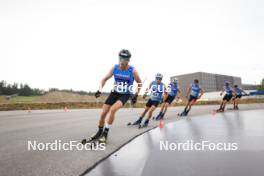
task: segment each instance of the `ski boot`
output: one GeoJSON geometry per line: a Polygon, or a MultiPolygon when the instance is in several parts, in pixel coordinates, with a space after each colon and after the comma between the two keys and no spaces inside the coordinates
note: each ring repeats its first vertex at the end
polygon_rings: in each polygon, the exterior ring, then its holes
{"type": "Polygon", "coordinates": [[[224,109],[222,108],[218,109],[217,108],[216,112],[224,112],[224,109]]]}
{"type": "Polygon", "coordinates": [[[107,137],[108,133],[107,132],[103,132],[101,136],[98,138],[98,142],[101,143],[102,143],[106,144],[107,140],[107,137]]]}
{"type": "Polygon", "coordinates": [[[102,135],[103,131],[102,130],[98,130],[98,132],[94,134],[90,137],[87,139],[83,139],[81,143],[84,145],[85,144],[93,141],[96,140],[102,135]]]}
{"type": "Polygon", "coordinates": [[[139,118],[138,120],[131,124],[134,125],[140,125],[142,120],[142,118],[139,118]]]}
{"type": "Polygon", "coordinates": [[[159,120],[163,120],[165,113],[162,113],[159,119],[159,120]]]}
{"type": "Polygon", "coordinates": [[[153,119],[158,120],[160,120],[160,118],[162,114],[161,112],[155,117],[153,117],[153,119]]]}
{"type": "Polygon", "coordinates": [[[187,116],[187,112],[185,111],[181,112],[183,113],[178,114],[178,116],[187,116]]]}
{"type": "Polygon", "coordinates": [[[139,128],[138,126],[139,129],[144,127],[148,127],[149,120],[148,119],[146,120],[145,121],[143,125],[139,124],[139,128]]]}

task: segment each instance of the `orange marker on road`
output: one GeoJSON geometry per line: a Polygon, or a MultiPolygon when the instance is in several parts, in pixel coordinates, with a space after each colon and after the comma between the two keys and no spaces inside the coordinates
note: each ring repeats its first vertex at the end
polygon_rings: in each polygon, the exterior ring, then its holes
{"type": "Polygon", "coordinates": [[[159,128],[163,128],[164,127],[164,123],[162,119],[161,119],[159,123],[159,128]]]}

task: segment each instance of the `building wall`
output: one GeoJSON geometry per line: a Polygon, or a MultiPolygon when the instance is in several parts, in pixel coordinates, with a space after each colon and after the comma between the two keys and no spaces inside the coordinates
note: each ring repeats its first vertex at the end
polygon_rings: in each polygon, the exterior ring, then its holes
{"type": "Polygon", "coordinates": [[[242,87],[244,90],[256,90],[259,85],[245,84],[243,84],[242,87]]]}
{"type": "Polygon", "coordinates": [[[225,82],[225,81],[229,81],[231,85],[232,86],[236,84],[240,86],[241,86],[241,78],[239,77],[235,77],[226,75],[222,75],[210,73],[201,72],[198,72],[194,73],[186,74],[182,75],[172,76],[171,79],[173,78],[177,78],[179,81],[183,95],[186,95],[186,91],[188,87],[193,81],[194,79],[198,79],[200,83],[200,85],[204,88],[205,92],[208,92],[221,91],[225,82]]]}
{"type": "Polygon", "coordinates": [[[240,88],[242,85],[242,81],[240,77],[233,77],[234,85],[238,85],[240,88]]]}
{"type": "Polygon", "coordinates": [[[214,74],[210,73],[201,73],[202,77],[201,80],[198,80],[202,83],[201,84],[205,91],[210,92],[215,91],[217,89],[216,84],[216,78],[214,74]]]}

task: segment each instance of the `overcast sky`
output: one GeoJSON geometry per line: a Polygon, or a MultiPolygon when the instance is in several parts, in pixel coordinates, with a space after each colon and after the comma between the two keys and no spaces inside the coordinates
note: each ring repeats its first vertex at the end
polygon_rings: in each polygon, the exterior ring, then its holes
{"type": "MultiPolygon", "coordinates": [[[[0,80],[5,80],[11,83],[16,82],[28,83],[30,86],[47,89],[51,87],[64,88],[72,88],[76,90],[96,91],[100,81],[113,65],[118,63],[118,51],[123,48],[129,49],[132,53],[131,64],[137,68],[142,79],[147,78],[147,82],[154,78],[155,73],[159,72],[163,74],[166,82],[170,76],[200,71],[234,75],[242,77],[242,83],[259,83],[264,76],[264,0],[258,0],[132,0],[23,0],[0,0],[0,57],[1,61],[0,80]]],[[[107,83],[106,92],[112,84],[113,79],[107,83]]]]}

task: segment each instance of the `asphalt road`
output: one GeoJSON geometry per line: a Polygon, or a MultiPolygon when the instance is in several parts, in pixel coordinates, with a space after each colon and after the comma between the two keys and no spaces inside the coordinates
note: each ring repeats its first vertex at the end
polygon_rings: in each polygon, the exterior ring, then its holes
{"type": "Polygon", "coordinates": [[[173,122],[166,125],[162,128],[157,128],[145,133],[129,143],[101,163],[85,176],[100,176],[104,175],[111,176],[136,175],[141,176],[173,176],[177,175],[182,176],[243,176],[263,176],[264,170],[263,164],[264,162],[264,110],[249,110],[247,111],[237,111],[222,113],[218,113],[213,116],[209,115],[196,116],[191,119],[183,119],[177,122],[173,122]],[[204,149],[201,148],[204,144],[204,149]]]}
{"type": "MultiPolygon", "coordinates": [[[[41,175],[79,175],[84,173],[97,162],[109,155],[136,136],[148,130],[157,126],[158,122],[151,121],[149,128],[141,129],[129,128],[126,126],[127,122],[134,121],[139,115],[142,109],[123,109],[118,113],[114,124],[111,129],[106,150],[101,151],[73,150],[69,151],[37,150],[38,151],[28,150],[28,142],[49,143],[60,140],[63,144],[70,141],[79,141],[85,137],[89,136],[97,130],[98,115],[100,114],[100,109],[91,109],[89,110],[69,110],[67,113],[62,110],[37,110],[29,112],[25,111],[12,111],[0,112],[0,175],[6,176],[7,175],[41,175]]],[[[198,115],[202,118],[202,114],[212,115],[211,111],[219,106],[195,106],[190,113],[190,117],[194,117],[198,115]]],[[[165,124],[179,120],[176,114],[184,109],[182,107],[168,109],[167,118],[165,124]]],[[[251,109],[263,109],[264,104],[256,104],[252,105],[240,105],[240,111],[251,109]]]]}

